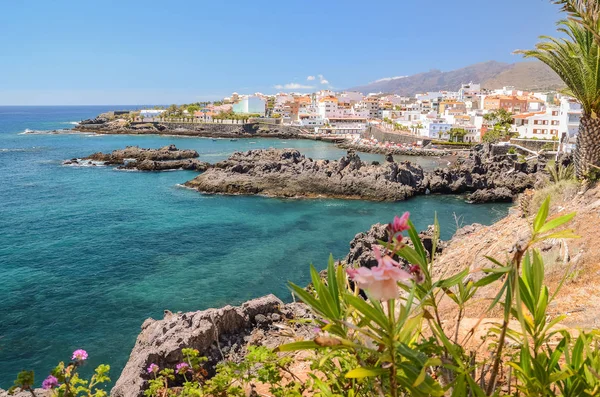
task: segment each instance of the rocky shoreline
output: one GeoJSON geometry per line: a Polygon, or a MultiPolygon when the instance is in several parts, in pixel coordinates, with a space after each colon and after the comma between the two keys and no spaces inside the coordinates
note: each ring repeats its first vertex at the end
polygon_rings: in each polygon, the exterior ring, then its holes
{"type": "Polygon", "coordinates": [[[470,158],[460,158],[451,166],[426,173],[420,166],[407,162],[395,162],[389,153],[383,165],[376,162],[367,165],[353,150],[337,161],[308,159],[295,149],[262,149],[235,153],[227,160],[217,163],[204,173],[184,185],[206,194],[257,194],[279,197],[321,197],[383,201],[399,201],[421,194],[456,194],[471,193],[467,200],[474,202],[512,201],[514,195],[534,186],[539,177],[544,164],[538,164],[538,160],[519,161],[506,154],[496,152],[492,146],[480,145],[470,153],[470,158]]]}
{"type": "Polygon", "coordinates": [[[258,137],[292,139],[299,139],[303,138],[302,130],[289,126],[260,123],[231,124],[221,123],[200,123],[164,122],[132,123],[123,119],[110,120],[104,117],[100,116],[94,119],[83,120],[73,128],[74,131],[90,133],[108,134],[146,135],[150,134],[216,138],[249,138],[258,137]]]}
{"type": "Polygon", "coordinates": [[[79,166],[117,165],[119,169],[146,171],[159,171],[180,169],[198,171],[204,171],[210,167],[209,163],[198,160],[199,154],[193,150],[183,150],[177,149],[175,145],[170,145],[159,149],[145,149],[134,146],[129,146],[124,149],[114,151],[106,154],[101,152],[95,153],[87,157],[79,159],[76,158],[64,161],[62,165],[79,166]]]}
{"type": "Polygon", "coordinates": [[[306,157],[294,149],[260,149],[244,152],[236,152],[227,160],[217,163],[208,171],[185,183],[186,186],[204,193],[237,194],[258,194],[279,197],[325,197],[351,199],[363,199],[379,201],[390,201],[405,200],[415,194],[414,186],[419,186],[423,179],[423,169],[408,162],[398,163],[390,161],[382,165],[365,163],[353,152],[337,161],[315,160],[306,157]]]}
{"type": "Polygon", "coordinates": [[[388,155],[389,154],[393,155],[416,156],[426,156],[439,157],[455,155],[459,152],[465,152],[464,150],[460,151],[454,151],[435,149],[413,148],[406,148],[390,146],[390,147],[367,145],[358,143],[354,143],[349,141],[345,141],[337,144],[337,146],[343,149],[348,149],[362,152],[388,155]]]}

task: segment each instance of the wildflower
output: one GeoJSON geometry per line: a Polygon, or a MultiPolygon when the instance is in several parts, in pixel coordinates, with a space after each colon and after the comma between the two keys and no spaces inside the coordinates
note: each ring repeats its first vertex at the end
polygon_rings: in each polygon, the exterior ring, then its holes
{"type": "Polygon", "coordinates": [[[147,371],[149,374],[153,373],[157,373],[159,369],[159,366],[156,364],[155,363],[151,363],[147,369],[147,371]]]}
{"type": "Polygon", "coordinates": [[[176,365],[176,373],[181,374],[183,374],[189,371],[190,369],[190,367],[188,363],[183,362],[176,365]]]}
{"type": "Polygon", "coordinates": [[[410,214],[409,212],[405,212],[401,217],[395,216],[393,221],[390,225],[391,230],[394,235],[397,233],[407,230],[409,230],[410,226],[409,228],[408,222],[410,214]]]}
{"type": "Polygon", "coordinates": [[[72,356],[72,360],[81,361],[83,361],[87,359],[88,358],[88,354],[85,350],[81,349],[79,349],[74,351],[72,356]]]}
{"type": "Polygon", "coordinates": [[[50,389],[54,388],[58,386],[58,379],[55,377],[51,375],[49,375],[42,383],[42,388],[47,390],[50,389]]]}
{"type": "Polygon", "coordinates": [[[407,281],[413,278],[411,274],[400,268],[400,264],[387,255],[382,258],[379,246],[374,246],[373,250],[379,266],[370,269],[365,267],[347,270],[348,275],[358,284],[360,288],[367,290],[372,298],[383,301],[397,298],[399,294],[397,283],[399,281],[407,281]]]}

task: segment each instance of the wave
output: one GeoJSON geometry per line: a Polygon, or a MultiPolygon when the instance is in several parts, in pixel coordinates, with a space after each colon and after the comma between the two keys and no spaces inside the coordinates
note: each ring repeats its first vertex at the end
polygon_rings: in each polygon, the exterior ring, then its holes
{"type": "Polygon", "coordinates": [[[42,147],[33,147],[29,148],[0,148],[0,153],[19,152],[38,152],[44,150],[44,148],[42,147]]]}
{"type": "Polygon", "coordinates": [[[77,161],[68,160],[62,163],[63,166],[74,167],[99,167],[106,166],[105,162],[103,161],[98,161],[79,159],[74,159],[77,161]]]}
{"type": "Polygon", "coordinates": [[[79,134],[88,135],[91,133],[86,132],[72,131],[74,130],[62,128],[64,129],[44,130],[34,130],[26,128],[23,132],[19,133],[19,135],[46,135],[69,134],[79,134]]]}

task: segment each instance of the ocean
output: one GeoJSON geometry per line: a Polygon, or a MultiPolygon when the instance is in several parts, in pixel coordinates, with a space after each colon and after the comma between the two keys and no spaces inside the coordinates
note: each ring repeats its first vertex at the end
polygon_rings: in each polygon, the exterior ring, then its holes
{"type": "MultiPolygon", "coordinates": [[[[409,210],[418,229],[425,229],[437,211],[444,238],[450,238],[458,224],[491,223],[507,214],[507,204],[468,205],[461,196],[426,196],[395,203],[317,199],[282,199],[261,197],[204,195],[178,186],[197,175],[189,170],[152,173],[118,171],[110,167],[62,167],[63,160],[134,145],[156,148],[173,143],[179,148],[198,150],[201,160],[214,162],[225,158],[234,151],[271,147],[292,147],[313,158],[339,159],[345,152],[330,144],[308,140],[242,139],[235,141],[184,137],[69,134],[47,134],[50,130],[71,128],[75,122],[119,107],[0,107],[0,330],[0,387],[8,389],[20,369],[36,370],[38,384],[59,361],[69,359],[72,351],[81,347],[89,352],[88,370],[100,363],[111,364],[111,377],[116,381],[146,317],[161,318],[164,310],[190,311],[235,304],[270,293],[289,301],[288,280],[302,285],[309,282],[308,264],[324,269],[330,252],[337,259],[346,255],[351,238],[378,222],[389,222],[395,215],[409,210]]],[[[428,168],[443,164],[446,160],[409,158],[428,168]]],[[[364,154],[365,160],[383,160],[383,155],[364,154]]]]}

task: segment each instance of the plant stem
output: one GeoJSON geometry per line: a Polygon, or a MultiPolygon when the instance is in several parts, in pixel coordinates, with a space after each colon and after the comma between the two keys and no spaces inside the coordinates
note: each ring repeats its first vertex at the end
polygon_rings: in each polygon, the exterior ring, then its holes
{"type": "Polygon", "coordinates": [[[397,382],[397,371],[395,359],[395,348],[394,344],[395,340],[395,302],[393,298],[387,301],[388,307],[388,315],[390,323],[390,334],[388,335],[390,344],[389,346],[390,352],[391,361],[390,382],[390,393],[392,397],[398,397],[397,382]]]}
{"type": "MultiPolygon", "coordinates": [[[[502,359],[502,352],[504,347],[507,330],[508,330],[510,311],[506,309],[504,317],[497,349],[495,355],[494,361],[490,378],[486,391],[486,395],[491,395],[493,392],[502,359]]],[[[509,272],[508,274],[509,279],[505,282],[512,282],[511,291],[510,303],[513,304],[515,292],[517,293],[516,288],[518,288],[519,269],[522,258],[528,247],[528,243],[524,248],[518,246],[512,261],[513,268],[510,272],[514,272],[512,276],[512,281],[510,278],[511,276],[509,272]]],[[[508,295],[505,299],[505,306],[507,303],[508,295]]]]}

